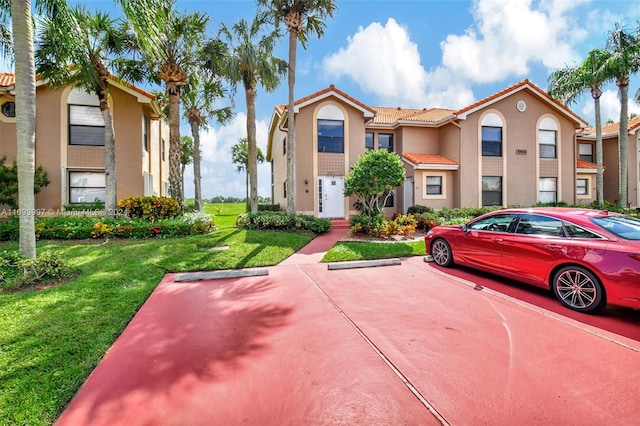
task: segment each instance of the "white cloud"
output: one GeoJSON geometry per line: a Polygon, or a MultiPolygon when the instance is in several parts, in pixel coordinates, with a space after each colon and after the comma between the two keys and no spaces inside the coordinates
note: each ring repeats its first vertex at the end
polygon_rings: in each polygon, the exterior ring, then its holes
{"type": "Polygon", "coordinates": [[[424,104],[423,94],[425,90],[426,78],[426,73],[420,62],[420,57],[417,45],[411,41],[407,30],[396,22],[393,18],[389,18],[385,25],[375,22],[365,28],[360,27],[355,35],[348,38],[348,47],[340,48],[338,52],[324,58],[323,67],[328,73],[337,77],[348,76],[359,84],[364,91],[375,94],[385,103],[401,103],[407,106],[416,106],[424,104]]]}
{"type": "MultiPolygon", "coordinates": [[[[236,144],[240,138],[246,137],[246,113],[238,113],[228,125],[217,128],[211,128],[202,132],[200,136],[202,159],[201,163],[202,193],[203,198],[211,198],[217,195],[243,197],[246,192],[244,171],[237,173],[236,164],[232,163],[231,154],[232,146],[236,144]]],[[[268,163],[258,164],[258,195],[268,198],[271,194],[270,167],[268,163]]],[[[266,156],[266,149],[268,133],[268,121],[256,121],[257,145],[266,156]]],[[[185,171],[185,197],[194,197],[193,174],[193,167],[189,165],[185,171]]],[[[188,130],[182,129],[182,134],[191,135],[188,130]]]]}
{"type": "Polygon", "coordinates": [[[462,35],[449,35],[441,44],[443,55],[443,66],[464,78],[479,83],[486,83],[499,81],[513,75],[526,77],[531,63],[540,63],[549,68],[558,68],[577,59],[579,55],[572,49],[575,43],[586,38],[587,32],[579,26],[572,15],[572,10],[587,0],[575,0],[570,2],[565,0],[545,1],[533,6],[531,0],[480,0],[475,3],[472,12],[477,25],[470,28],[462,35]]]}
{"type": "MultiPolygon", "coordinates": [[[[604,125],[608,120],[612,120],[617,123],[620,119],[620,103],[617,90],[609,89],[603,91],[600,99],[601,113],[601,119],[604,125]]],[[[590,96],[589,96],[582,110],[583,116],[589,121],[590,125],[595,125],[594,110],[594,104],[590,96]]],[[[640,106],[630,95],[629,99],[628,110],[629,114],[635,114],[640,115],[640,106]]]]}

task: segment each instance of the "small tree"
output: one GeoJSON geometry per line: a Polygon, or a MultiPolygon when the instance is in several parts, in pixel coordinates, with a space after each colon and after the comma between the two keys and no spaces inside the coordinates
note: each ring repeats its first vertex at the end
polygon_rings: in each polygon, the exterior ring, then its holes
{"type": "Polygon", "coordinates": [[[355,196],[361,207],[361,215],[368,216],[371,226],[383,218],[383,207],[395,188],[403,184],[405,177],[405,171],[401,160],[397,154],[382,150],[371,150],[360,156],[359,160],[352,166],[352,171],[346,176],[344,192],[345,196],[355,196]]]}
{"type": "Polygon", "coordinates": [[[180,163],[181,167],[180,172],[182,193],[184,197],[184,188],[185,184],[184,179],[184,172],[187,165],[192,163],[194,155],[194,142],[192,138],[188,136],[181,136],[180,141],[180,163]]]}
{"type": "MultiPolygon", "coordinates": [[[[18,168],[15,160],[11,166],[5,165],[6,157],[2,157],[0,160],[0,205],[6,205],[14,209],[18,209],[18,168]]],[[[47,171],[42,166],[38,166],[35,170],[34,179],[34,194],[39,193],[42,188],[47,186],[50,182],[47,171]]]]}

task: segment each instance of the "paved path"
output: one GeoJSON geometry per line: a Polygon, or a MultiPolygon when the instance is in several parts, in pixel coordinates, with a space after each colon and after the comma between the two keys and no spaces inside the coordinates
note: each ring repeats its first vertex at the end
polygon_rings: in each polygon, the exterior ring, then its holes
{"type": "Polygon", "coordinates": [[[415,425],[443,424],[462,425],[546,425],[637,424],[640,407],[640,342],[600,330],[488,290],[477,291],[471,283],[451,277],[425,265],[420,257],[404,259],[400,266],[328,271],[327,266],[314,261],[330,238],[318,239],[278,266],[268,268],[270,275],[176,284],[173,275],[167,275],[103,359],[58,421],[59,425],[415,425]]]}

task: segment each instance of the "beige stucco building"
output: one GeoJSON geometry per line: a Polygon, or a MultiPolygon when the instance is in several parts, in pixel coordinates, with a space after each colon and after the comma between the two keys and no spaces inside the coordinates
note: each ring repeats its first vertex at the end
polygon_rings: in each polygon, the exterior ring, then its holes
{"type": "MultiPolygon", "coordinates": [[[[586,121],[528,80],[524,80],[495,94],[459,110],[435,108],[415,109],[370,107],[331,86],[295,102],[296,136],[296,208],[299,212],[316,216],[342,218],[357,214],[353,206],[354,200],[343,196],[343,184],[352,164],[368,149],[387,149],[397,153],[403,160],[407,177],[403,186],[397,189],[386,210],[387,217],[396,212],[406,212],[411,205],[429,206],[436,209],[462,207],[495,206],[530,206],[540,202],[562,201],[572,205],[585,205],[594,202],[596,168],[594,157],[580,153],[595,152],[594,141],[585,136],[586,121]]],[[[281,105],[275,108],[270,125],[267,159],[272,163],[273,201],[286,207],[286,164],[287,106],[281,105]]]]}
{"type": "MultiPolygon", "coordinates": [[[[80,203],[91,203],[97,199],[104,201],[105,190],[104,169],[104,123],[100,110],[97,96],[72,87],[52,90],[43,81],[38,80],[36,91],[36,166],[42,166],[47,170],[51,183],[36,196],[36,209],[52,214],[63,210],[66,205],[80,203]]],[[[110,83],[111,104],[116,141],[117,199],[145,195],[166,195],[168,186],[168,159],[169,139],[168,126],[160,118],[160,109],[154,95],[135,87],[123,84],[113,79],[110,83]]],[[[9,164],[16,159],[16,138],[14,84],[14,74],[0,74],[0,157],[5,156],[9,164]]]]}

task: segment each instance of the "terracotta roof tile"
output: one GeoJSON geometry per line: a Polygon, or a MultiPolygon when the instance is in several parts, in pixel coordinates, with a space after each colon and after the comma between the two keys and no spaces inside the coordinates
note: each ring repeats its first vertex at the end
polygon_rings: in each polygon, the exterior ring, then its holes
{"type": "MultiPolygon", "coordinates": [[[[617,135],[619,132],[620,122],[616,122],[614,123],[606,124],[602,125],[601,131],[603,135],[617,135]]],[[[635,117],[630,119],[628,123],[628,131],[631,132],[639,128],[640,128],[640,117],[635,117]]],[[[590,127],[585,129],[585,131],[592,135],[595,135],[595,127],[590,127]]]]}
{"type": "Polygon", "coordinates": [[[332,91],[340,95],[345,98],[364,109],[365,109],[375,114],[375,110],[354,98],[342,91],[338,89],[332,84],[326,88],[314,93],[304,97],[294,102],[295,105],[298,105],[314,99],[332,91]]]}
{"type": "Polygon", "coordinates": [[[9,87],[14,85],[15,83],[15,75],[12,73],[0,73],[0,87],[9,87]]]}
{"type": "Polygon", "coordinates": [[[383,107],[372,107],[375,111],[375,116],[371,122],[373,124],[382,124],[391,125],[399,121],[408,121],[432,123],[436,123],[448,117],[453,118],[453,110],[437,108],[426,109],[428,108],[421,109],[403,108],[399,107],[395,108],[383,107]]]}
{"type": "Polygon", "coordinates": [[[598,166],[594,163],[586,161],[579,159],[577,159],[577,168],[582,169],[596,169],[597,167],[598,166]]]}
{"type": "Polygon", "coordinates": [[[460,115],[466,112],[471,111],[485,104],[489,103],[523,87],[526,86],[558,107],[570,115],[580,120],[586,124],[586,120],[579,116],[565,105],[552,97],[546,92],[531,82],[527,79],[525,79],[492,95],[491,95],[472,104],[459,110],[455,111],[455,115],[460,115]]]}
{"type": "Polygon", "coordinates": [[[447,158],[440,155],[434,154],[410,153],[402,153],[402,157],[417,165],[450,165],[455,166],[460,164],[453,160],[447,158]]]}

